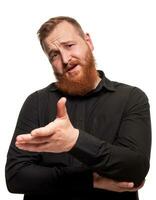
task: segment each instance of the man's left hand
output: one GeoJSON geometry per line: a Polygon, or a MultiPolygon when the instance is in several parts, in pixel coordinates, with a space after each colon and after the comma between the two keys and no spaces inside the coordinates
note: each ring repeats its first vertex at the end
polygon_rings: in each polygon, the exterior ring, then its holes
{"type": "Polygon", "coordinates": [[[73,127],[73,126],[70,121],[67,111],[65,103],[66,103],[66,98],[63,97],[58,101],[57,106],[57,115],[55,120],[44,127],[38,128],[31,131],[33,132],[26,134],[18,135],[16,139],[16,146],[20,149],[36,152],[51,152],[55,153],[66,152],[70,150],[75,144],[78,138],[79,134],[79,130],[73,127]]]}
{"type": "Polygon", "coordinates": [[[144,185],[145,181],[144,181],[137,187],[135,187],[133,182],[119,181],[118,181],[108,178],[100,176],[96,173],[93,173],[93,186],[94,188],[103,189],[110,191],[119,192],[135,192],[142,188],[144,185]]]}

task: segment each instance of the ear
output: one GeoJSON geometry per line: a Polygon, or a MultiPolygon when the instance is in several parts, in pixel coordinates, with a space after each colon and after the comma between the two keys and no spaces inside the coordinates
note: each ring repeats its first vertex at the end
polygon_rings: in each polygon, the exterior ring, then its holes
{"type": "Polygon", "coordinates": [[[90,36],[89,33],[86,33],[85,36],[85,40],[90,48],[92,52],[94,49],[94,47],[90,36]]]}

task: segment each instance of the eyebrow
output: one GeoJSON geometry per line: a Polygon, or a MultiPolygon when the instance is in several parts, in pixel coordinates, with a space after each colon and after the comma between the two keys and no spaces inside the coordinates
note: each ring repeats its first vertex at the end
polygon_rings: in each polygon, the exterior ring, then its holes
{"type": "Polygon", "coordinates": [[[70,43],[74,43],[74,41],[67,41],[65,42],[61,42],[61,44],[65,45],[70,43]]]}
{"type": "MultiPolygon", "coordinates": [[[[51,54],[57,52],[59,52],[59,50],[53,49],[51,49],[48,54],[49,58],[51,54]]],[[[69,41],[71,40],[65,42],[61,42],[61,45],[66,45],[70,43],[76,43],[73,41],[69,41]]]]}

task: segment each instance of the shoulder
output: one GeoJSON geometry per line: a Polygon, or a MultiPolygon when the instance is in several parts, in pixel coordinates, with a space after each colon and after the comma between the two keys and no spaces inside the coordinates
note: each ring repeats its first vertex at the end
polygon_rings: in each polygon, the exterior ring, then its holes
{"type": "Polygon", "coordinates": [[[109,91],[111,92],[113,97],[117,97],[119,99],[123,99],[128,98],[133,96],[135,98],[143,98],[147,99],[147,96],[144,91],[140,88],[136,86],[120,82],[114,81],[113,81],[109,79],[105,76],[103,76],[102,82],[104,87],[109,91]]]}
{"type": "Polygon", "coordinates": [[[139,109],[144,108],[148,108],[149,110],[149,102],[148,98],[146,94],[141,88],[134,86],[123,83],[115,82],[113,82],[115,90],[116,95],[119,97],[120,101],[124,101],[125,105],[125,108],[129,110],[129,109],[132,110],[136,108],[139,109]]]}
{"type": "Polygon", "coordinates": [[[28,95],[27,99],[28,97],[28,99],[35,98],[42,96],[45,96],[49,94],[49,93],[53,93],[54,91],[58,91],[57,90],[54,85],[54,83],[52,83],[47,86],[43,88],[39,89],[35,91],[29,95],[28,95]]]}
{"type": "Polygon", "coordinates": [[[148,98],[145,92],[140,88],[136,86],[134,86],[127,84],[119,82],[112,81],[113,84],[116,92],[118,94],[121,96],[127,96],[129,98],[144,99],[148,99],[148,98]]]}
{"type": "Polygon", "coordinates": [[[45,108],[49,103],[52,104],[56,104],[58,100],[61,96],[61,95],[55,86],[54,83],[52,83],[47,86],[38,90],[37,90],[29,95],[26,100],[26,104],[34,104],[40,108],[41,110],[41,108],[45,108]]]}
{"type": "Polygon", "coordinates": [[[46,98],[46,97],[50,91],[52,84],[49,84],[49,85],[43,88],[37,90],[29,94],[26,98],[24,104],[35,104],[39,102],[37,101],[41,98],[46,98]]]}
{"type": "Polygon", "coordinates": [[[47,86],[36,91],[37,94],[47,93],[52,92],[57,90],[55,86],[54,87],[54,83],[52,83],[47,86]]]}

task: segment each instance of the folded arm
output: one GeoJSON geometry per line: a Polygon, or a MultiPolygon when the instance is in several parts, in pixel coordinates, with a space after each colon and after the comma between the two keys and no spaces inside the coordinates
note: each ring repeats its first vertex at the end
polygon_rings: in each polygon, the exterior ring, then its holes
{"type": "Polygon", "coordinates": [[[151,142],[151,128],[149,107],[148,100],[146,96],[143,92],[138,89],[133,89],[129,97],[121,122],[119,130],[118,130],[116,139],[113,144],[111,144],[103,140],[97,138],[82,130],[80,130],[79,136],[75,146],[71,149],[71,154],[83,162],[88,166],[94,171],[96,171],[99,175],[116,180],[121,181],[127,181],[134,182],[136,186],[140,185],[144,180],[147,173],[149,169],[149,165],[151,142]]]}

